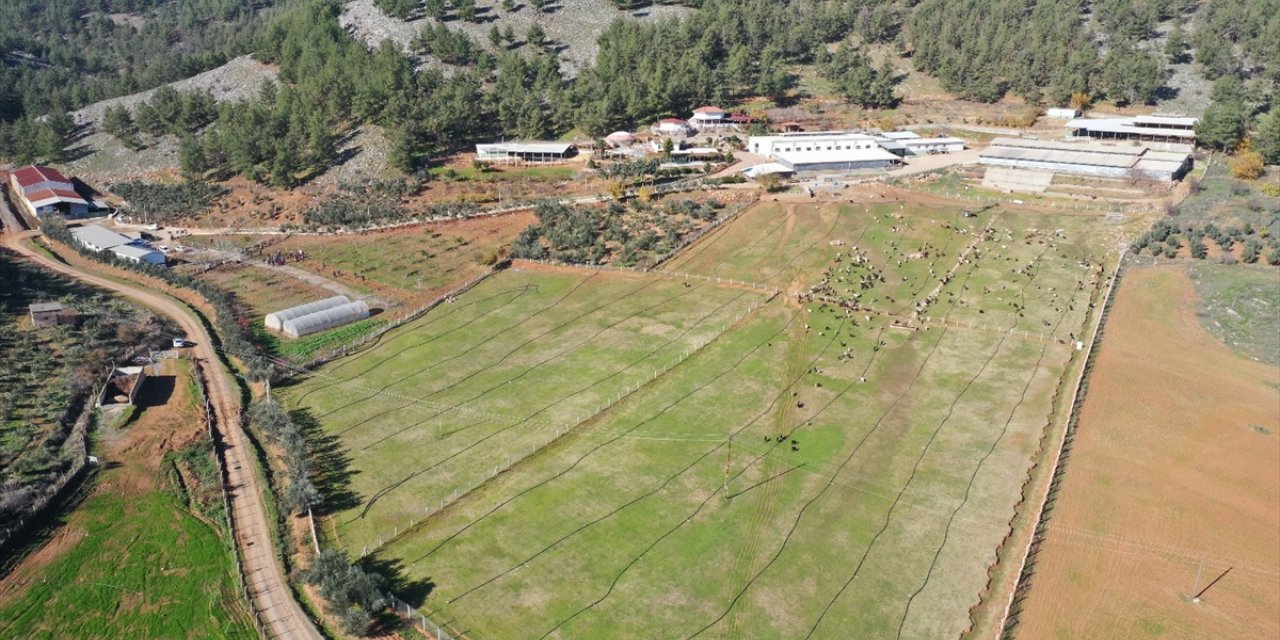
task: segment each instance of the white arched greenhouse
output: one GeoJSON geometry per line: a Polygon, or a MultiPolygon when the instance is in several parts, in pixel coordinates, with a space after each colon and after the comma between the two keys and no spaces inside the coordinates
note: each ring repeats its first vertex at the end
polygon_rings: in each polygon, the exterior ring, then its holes
{"type": "Polygon", "coordinates": [[[346,295],[340,295],[300,305],[266,315],[264,321],[266,327],[273,330],[282,331],[284,322],[304,316],[308,314],[345,305],[351,303],[346,295]]]}
{"type": "Polygon", "coordinates": [[[365,301],[356,301],[311,313],[283,321],[281,331],[287,336],[295,338],[340,326],[369,317],[369,307],[365,301]]]}

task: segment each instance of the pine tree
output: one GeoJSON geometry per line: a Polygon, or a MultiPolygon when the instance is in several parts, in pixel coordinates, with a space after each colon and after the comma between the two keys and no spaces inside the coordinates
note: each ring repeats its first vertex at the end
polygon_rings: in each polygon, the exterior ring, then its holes
{"type": "Polygon", "coordinates": [[[189,181],[200,180],[207,168],[203,146],[200,140],[193,135],[187,134],[179,137],[179,166],[183,177],[189,181]]]}
{"type": "Polygon", "coordinates": [[[1280,164],[1280,109],[1273,107],[1271,112],[1258,118],[1254,137],[1252,139],[1254,149],[1259,152],[1266,163],[1273,165],[1280,164]]]}
{"type": "Polygon", "coordinates": [[[526,33],[526,42],[533,46],[540,48],[546,44],[546,34],[541,25],[535,22],[526,33]]]}
{"type": "Polygon", "coordinates": [[[1225,102],[1212,102],[1196,126],[1197,142],[1202,146],[1223,151],[1235,150],[1244,136],[1247,117],[1246,107],[1239,101],[1229,100],[1225,102]]]}

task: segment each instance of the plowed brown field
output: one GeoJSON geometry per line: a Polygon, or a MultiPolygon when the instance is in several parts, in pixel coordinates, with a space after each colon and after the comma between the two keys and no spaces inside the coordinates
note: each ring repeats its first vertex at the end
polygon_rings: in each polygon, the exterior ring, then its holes
{"type": "Polygon", "coordinates": [[[1247,360],[1232,353],[1197,324],[1195,292],[1184,267],[1137,268],[1124,277],[1105,331],[1063,483],[1035,569],[1033,584],[1016,631],[1019,638],[1280,638],[1280,369],[1247,360]],[[1186,595],[1201,589],[1230,566],[1232,570],[1195,604],[1186,595]]]}

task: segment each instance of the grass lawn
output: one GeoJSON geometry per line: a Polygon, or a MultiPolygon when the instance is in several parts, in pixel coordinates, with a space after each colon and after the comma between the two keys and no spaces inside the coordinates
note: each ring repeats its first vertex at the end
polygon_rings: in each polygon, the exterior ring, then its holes
{"type": "Polygon", "coordinates": [[[385,335],[374,349],[319,369],[313,377],[282,390],[297,419],[305,424],[317,423],[329,436],[339,439],[351,460],[351,496],[335,519],[342,542],[356,549],[371,546],[424,515],[427,509],[478,483],[591,416],[600,407],[671,367],[691,349],[715,337],[762,294],[704,283],[616,274],[588,274],[513,270],[489,279],[457,300],[385,335]]]}
{"type": "Polygon", "coordinates": [[[18,598],[0,605],[0,635],[13,638],[255,638],[256,632],[242,611],[243,607],[233,577],[235,569],[227,544],[211,527],[188,513],[177,497],[157,491],[126,497],[99,492],[78,508],[65,535],[77,539],[70,550],[52,562],[43,573],[43,581],[33,584],[18,598]]]}
{"type": "Polygon", "coordinates": [[[92,494],[65,516],[65,522],[0,583],[0,638],[253,638],[257,636],[240,593],[229,539],[211,520],[224,517],[212,455],[199,418],[200,408],[187,362],[166,359],[141,390],[139,409],[128,423],[96,427],[94,453],[102,458],[104,468],[93,478],[92,494]],[[177,443],[190,443],[176,452],[177,443]]]}
{"type": "Polygon", "coordinates": [[[965,629],[1011,518],[1062,373],[1073,354],[1068,337],[1080,333],[1116,228],[1100,218],[1045,215],[1002,209],[963,219],[957,206],[768,204],[758,205],[673,262],[669,270],[783,286],[786,292],[722,334],[720,322],[695,320],[738,292],[726,286],[698,285],[676,305],[670,298],[688,290],[677,280],[649,275],[608,281],[563,273],[510,273],[494,279],[372,352],[334,364],[285,393],[340,444],[351,465],[350,503],[331,520],[340,540],[356,554],[386,538],[374,556],[423,596],[414,603],[474,637],[811,637],[956,636],[965,629]],[[684,327],[714,341],[612,405],[575,396],[574,388],[609,390],[631,383],[609,373],[634,358],[649,358],[684,327]],[[513,451],[516,458],[565,421],[578,426],[495,477],[484,478],[513,451]],[[858,311],[795,296],[813,290],[848,300],[858,311]],[[528,423],[530,417],[556,417],[544,428],[528,423]],[[438,409],[457,417],[433,426],[438,409]],[[919,308],[915,329],[898,328],[919,308]],[[484,483],[459,497],[452,488],[484,483]]]}
{"type": "Polygon", "coordinates": [[[1274,365],[1280,365],[1280,334],[1276,330],[1277,309],[1280,309],[1280,270],[1267,266],[1225,265],[1197,262],[1191,266],[1190,271],[1199,300],[1198,316],[1203,327],[1220,340],[1246,357],[1274,365]]]}

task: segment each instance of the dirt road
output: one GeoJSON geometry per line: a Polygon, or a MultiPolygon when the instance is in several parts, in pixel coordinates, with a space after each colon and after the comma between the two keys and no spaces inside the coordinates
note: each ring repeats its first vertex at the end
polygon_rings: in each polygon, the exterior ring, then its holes
{"type": "Polygon", "coordinates": [[[217,356],[210,336],[201,323],[180,304],[163,294],[96,276],[52,259],[32,248],[27,242],[36,232],[3,234],[3,246],[46,268],[122,295],[172,318],[195,344],[193,357],[206,365],[206,383],[216,416],[216,427],[225,445],[223,453],[229,477],[228,482],[236,538],[254,607],[271,637],[289,639],[317,638],[321,637],[293,597],[274,549],[258,479],[254,472],[253,451],[240,425],[239,395],[217,356]]]}

